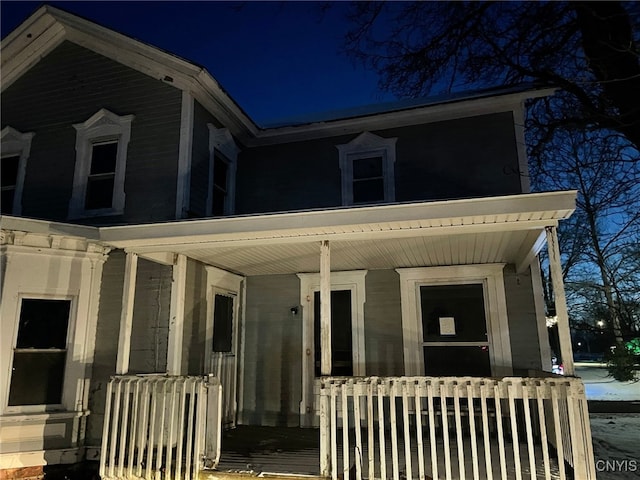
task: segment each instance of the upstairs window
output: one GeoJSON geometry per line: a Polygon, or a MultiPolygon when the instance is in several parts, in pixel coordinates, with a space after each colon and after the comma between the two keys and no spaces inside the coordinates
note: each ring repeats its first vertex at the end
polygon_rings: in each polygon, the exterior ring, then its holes
{"type": "Polygon", "coordinates": [[[209,151],[210,155],[209,170],[209,178],[207,196],[207,216],[220,216],[229,215],[234,212],[235,196],[235,182],[237,157],[239,150],[227,128],[219,129],[208,123],[209,133],[209,151]]]}
{"type": "Polygon", "coordinates": [[[128,144],[130,138],[133,115],[119,116],[105,109],[101,109],[86,121],[73,126],[77,130],[76,143],[76,160],[73,191],[69,209],[69,217],[73,218],[106,215],[117,215],[123,213],[125,200],[124,184],[128,144]]]}
{"type": "Polygon", "coordinates": [[[1,198],[0,199],[0,213],[10,215],[20,215],[22,211],[22,193],[26,168],[26,163],[30,153],[31,141],[33,137],[34,133],[22,133],[8,126],[2,129],[1,136],[0,185],[1,198]]]}
{"type": "Polygon", "coordinates": [[[338,145],[340,165],[342,180],[342,205],[351,205],[390,202],[395,201],[395,186],[394,171],[396,138],[383,138],[366,131],[347,144],[338,145]]]}
{"type": "Polygon", "coordinates": [[[8,406],[37,405],[57,405],[62,403],[62,395],[67,353],[67,335],[71,310],[71,300],[63,299],[58,300],[33,298],[23,298],[21,304],[17,337],[15,342],[8,406]]]}

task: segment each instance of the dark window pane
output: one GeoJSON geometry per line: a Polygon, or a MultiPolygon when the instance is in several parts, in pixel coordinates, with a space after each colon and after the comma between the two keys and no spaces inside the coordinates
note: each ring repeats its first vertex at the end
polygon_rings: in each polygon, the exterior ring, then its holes
{"type": "Polygon", "coordinates": [[[213,190],[212,213],[213,216],[221,216],[225,214],[225,209],[226,193],[218,188],[214,187],[213,190]]]}
{"type": "Polygon", "coordinates": [[[9,398],[9,405],[32,405],[57,404],[61,403],[66,354],[64,351],[42,352],[16,351],[14,355],[9,398]]]}
{"type": "Polygon", "coordinates": [[[382,165],[382,157],[372,157],[370,158],[353,159],[353,179],[356,180],[383,176],[382,165]]]}
{"type": "Polygon", "coordinates": [[[213,181],[216,186],[225,191],[227,190],[228,163],[222,159],[218,157],[214,157],[214,164],[213,181]]]}
{"type": "Polygon", "coordinates": [[[9,157],[3,157],[0,162],[0,181],[2,187],[11,186],[15,186],[17,182],[17,175],[20,156],[11,156],[9,157]]]}
{"type": "MultiPolygon", "coordinates": [[[[352,323],[351,290],[331,291],[331,361],[332,367],[331,374],[338,376],[353,376],[353,356],[352,323]]],[[[315,374],[317,377],[321,376],[321,356],[320,333],[320,292],[314,292],[314,326],[315,374]]]]}
{"type": "Polygon", "coordinates": [[[94,209],[111,208],[112,204],[114,184],[114,176],[105,177],[93,178],[89,177],[87,181],[87,187],[85,209],[89,210],[94,209]]]}
{"type": "Polygon", "coordinates": [[[3,189],[1,192],[1,200],[0,198],[1,206],[0,204],[2,214],[11,214],[13,211],[14,197],[15,193],[15,189],[10,188],[8,189],[3,189]]]}
{"type": "Polygon", "coordinates": [[[481,284],[472,284],[468,285],[420,286],[423,333],[423,341],[473,341],[484,342],[488,340],[483,296],[483,288],[481,284]],[[455,335],[441,335],[441,324],[440,317],[454,317],[455,335]]]}
{"type": "Polygon", "coordinates": [[[112,173],[115,172],[116,167],[117,147],[118,145],[116,141],[112,143],[94,144],[92,150],[92,154],[90,174],[112,173]]]}
{"type": "Polygon", "coordinates": [[[233,297],[216,294],[214,304],[214,320],[213,343],[213,352],[232,352],[233,317],[233,305],[234,301],[233,297]]]}
{"type": "Polygon", "coordinates": [[[424,354],[425,374],[429,376],[491,376],[491,371],[489,355],[489,350],[487,346],[456,346],[452,344],[454,346],[428,346],[424,347],[424,354]]]}
{"type": "Polygon", "coordinates": [[[23,299],[18,330],[16,348],[35,348],[39,349],[50,348],[65,349],[71,301],[67,300],[23,299]]]}
{"type": "Polygon", "coordinates": [[[384,200],[384,186],[383,179],[374,179],[370,180],[364,180],[353,182],[353,199],[354,203],[369,202],[380,201],[384,200]]]}

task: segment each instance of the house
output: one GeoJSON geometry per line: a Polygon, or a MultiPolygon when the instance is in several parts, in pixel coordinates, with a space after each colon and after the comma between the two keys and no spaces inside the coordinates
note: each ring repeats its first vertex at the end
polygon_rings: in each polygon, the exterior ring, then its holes
{"type": "Polygon", "coordinates": [[[257,126],[204,68],[48,5],[42,6],[2,42],[2,163],[1,274],[0,467],[9,476],[31,475],[43,466],[100,460],[103,478],[125,478],[171,471],[175,478],[210,475],[225,462],[225,429],[244,426],[320,428],[316,475],[379,478],[407,476],[490,476],[511,468],[518,479],[529,469],[595,479],[584,388],[574,373],[555,228],[574,211],[575,192],[530,193],[523,130],[524,100],[552,92],[532,87],[498,89],[446,98],[400,103],[375,110],[268,128],[257,126]],[[568,377],[552,376],[537,254],[547,241],[549,245],[563,360],[568,377]]]}

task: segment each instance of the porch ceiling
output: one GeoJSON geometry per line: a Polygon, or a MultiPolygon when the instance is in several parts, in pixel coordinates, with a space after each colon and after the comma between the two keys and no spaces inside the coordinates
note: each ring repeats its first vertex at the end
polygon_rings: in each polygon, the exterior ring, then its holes
{"type": "Polygon", "coordinates": [[[331,244],[331,270],[382,269],[405,267],[491,263],[515,263],[518,269],[526,268],[544,243],[544,227],[556,225],[558,221],[571,215],[575,206],[575,191],[437,202],[264,215],[161,224],[102,228],[100,238],[108,244],[135,252],[145,258],[168,263],[173,262],[173,254],[183,254],[196,260],[244,275],[264,275],[319,271],[319,240],[329,240],[331,244]]]}

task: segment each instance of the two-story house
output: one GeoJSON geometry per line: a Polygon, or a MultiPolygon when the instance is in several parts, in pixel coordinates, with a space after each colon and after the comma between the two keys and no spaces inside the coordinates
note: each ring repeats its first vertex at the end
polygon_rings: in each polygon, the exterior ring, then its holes
{"type": "Polygon", "coordinates": [[[523,131],[524,101],[553,91],[530,87],[497,89],[436,99],[405,102],[269,128],[256,125],[204,68],[61,10],[44,5],[2,41],[1,153],[2,181],[1,256],[0,468],[18,475],[24,468],[100,459],[102,478],[137,478],[162,472],[162,478],[186,478],[226,464],[224,427],[286,427],[318,435],[311,473],[292,467],[281,448],[261,453],[279,459],[272,471],[367,478],[491,476],[540,471],[595,479],[584,393],[579,379],[552,377],[537,253],[549,241],[561,346],[566,372],[573,373],[555,227],[574,210],[575,192],[530,193],[523,131]]]}

